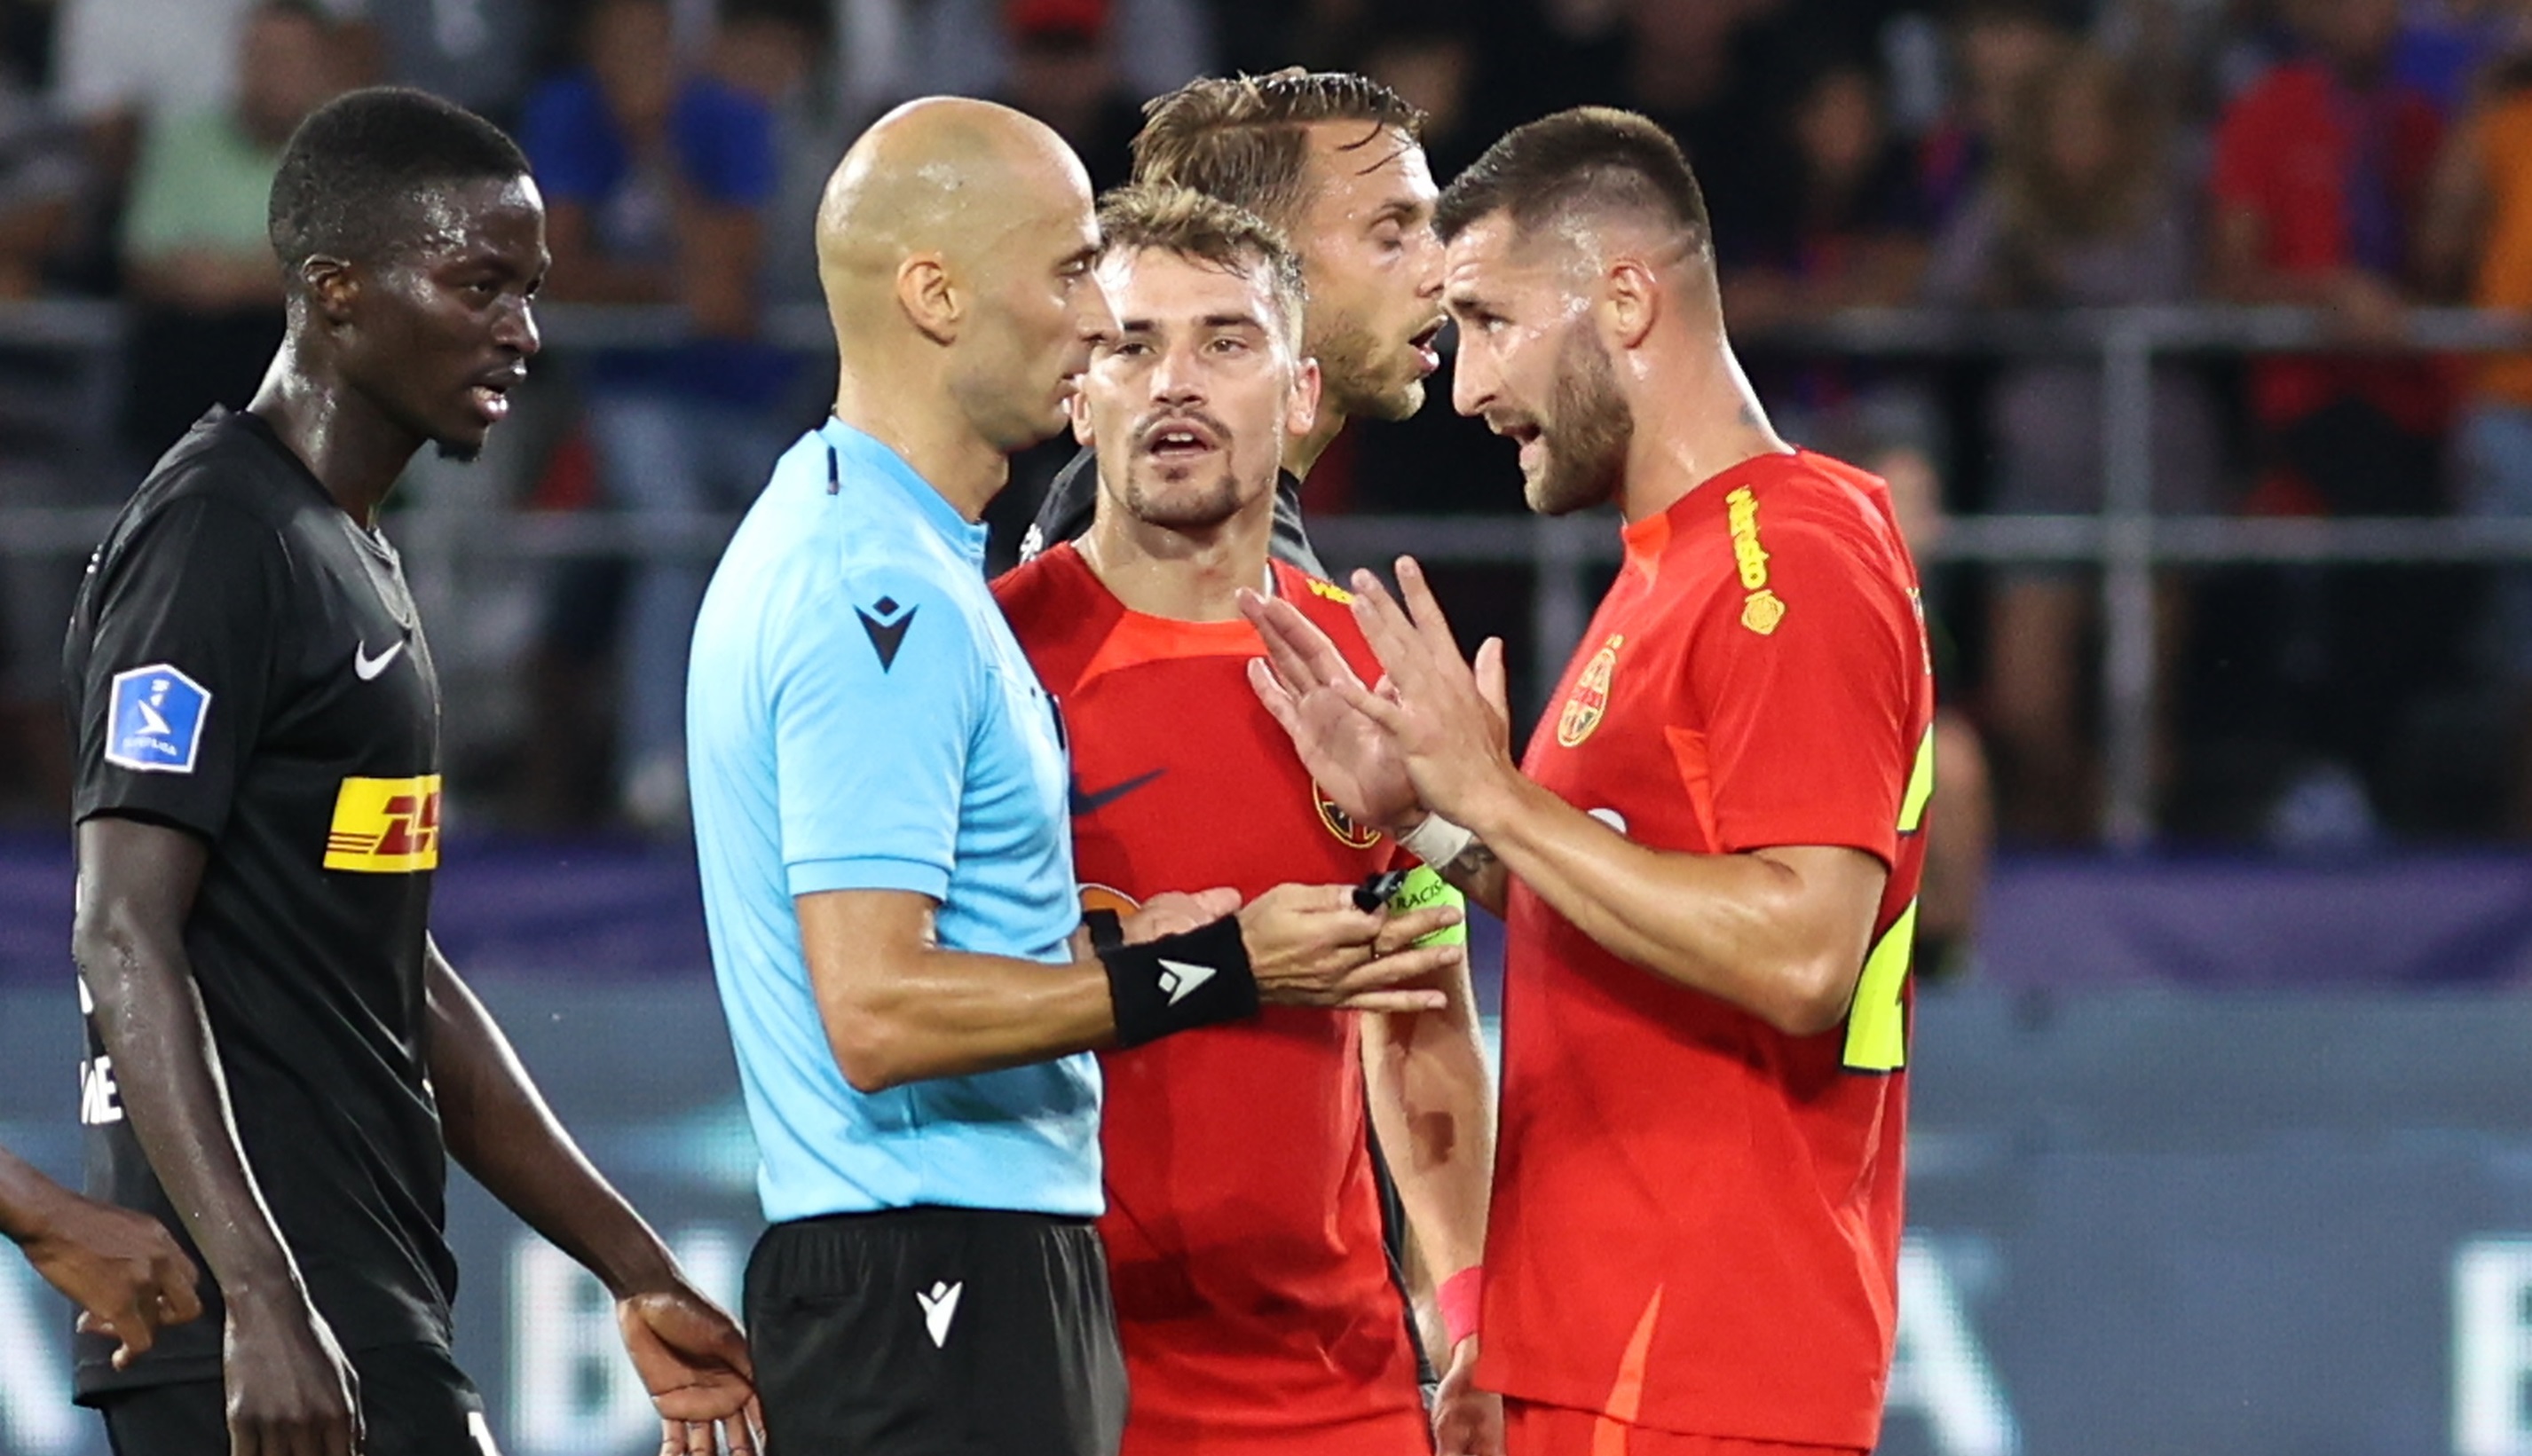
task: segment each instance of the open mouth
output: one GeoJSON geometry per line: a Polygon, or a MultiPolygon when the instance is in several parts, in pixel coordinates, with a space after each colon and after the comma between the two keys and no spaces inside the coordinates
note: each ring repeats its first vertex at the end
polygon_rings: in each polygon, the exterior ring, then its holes
{"type": "Polygon", "coordinates": [[[1143,451],[1154,459],[1166,462],[1181,462],[1199,458],[1220,449],[1220,442],[1212,430],[1198,423],[1172,421],[1146,430],[1143,436],[1143,451]]]}
{"type": "Polygon", "coordinates": [[[1438,339],[1448,322],[1447,318],[1437,318],[1410,340],[1410,347],[1416,352],[1423,374],[1428,375],[1437,370],[1441,362],[1437,346],[1438,339]]]}
{"type": "Polygon", "coordinates": [[[480,377],[470,388],[470,398],[477,412],[488,423],[498,423],[510,411],[509,391],[524,378],[524,370],[513,367],[480,377]]]}

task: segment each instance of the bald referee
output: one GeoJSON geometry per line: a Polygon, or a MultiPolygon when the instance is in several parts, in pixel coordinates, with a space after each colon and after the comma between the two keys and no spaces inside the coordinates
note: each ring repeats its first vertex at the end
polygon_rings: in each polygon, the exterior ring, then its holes
{"type": "Polygon", "coordinates": [[[1351,886],[1279,886],[1242,908],[1232,891],[1156,894],[1130,923],[1084,925],[1073,874],[1063,722],[984,586],[982,510],[1005,482],[1005,453],[1057,432],[1093,337],[1113,326],[1091,270],[1097,244],[1084,169],[1053,131],[987,102],[934,99],[892,111],[854,144],[830,182],[819,220],[820,262],[841,361],[834,417],[785,454],[718,568],[697,627],[688,702],[696,831],[715,959],[760,1150],[768,1230],[749,1262],[747,1308],[773,1450],[921,1456],[1108,1456],[1120,1442],[1125,1393],[1103,1259],[1090,1221],[1101,1211],[1096,1050],[1250,1016],[1262,1002],[1395,1009],[1439,1007],[1438,991],[1381,989],[1450,965],[1453,948],[1406,949],[1457,912],[1385,918],[1353,908],[1351,886]]]}

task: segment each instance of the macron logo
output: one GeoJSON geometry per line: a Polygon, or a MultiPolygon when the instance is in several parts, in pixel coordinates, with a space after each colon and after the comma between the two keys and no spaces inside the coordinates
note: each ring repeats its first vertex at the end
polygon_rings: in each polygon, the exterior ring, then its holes
{"type": "Polygon", "coordinates": [[[928,1334],[938,1349],[944,1347],[963,1290],[963,1283],[937,1281],[929,1292],[917,1290],[915,1298],[922,1311],[928,1334]]]}
{"type": "Polygon", "coordinates": [[[1174,961],[1164,958],[1160,960],[1162,971],[1159,982],[1171,1005],[1176,1005],[1191,992],[1215,977],[1217,969],[1204,965],[1174,961]]]}

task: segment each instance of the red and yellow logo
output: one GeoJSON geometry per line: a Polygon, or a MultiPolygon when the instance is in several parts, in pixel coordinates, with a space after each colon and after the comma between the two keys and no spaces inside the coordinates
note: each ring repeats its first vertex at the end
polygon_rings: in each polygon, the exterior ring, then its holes
{"type": "Polygon", "coordinates": [[[1314,594],[1338,604],[1350,604],[1353,598],[1352,592],[1332,583],[1313,578],[1307,582],[1309,590],[1314,594]]]}
{"type": "Polygon", "coordinates": [[[1358,824],[1313,780],[1312,787],[1317,809],[1323,823],[1340,842],[1352,849],[1368,849],[1381,838],[1379,830],[1358,824]]]}
{"type": "Polygon", "coordinates": [[[401,873],[435,869],[438,862],[441,775],[435,774],[410,778],[346,777],[339,790],[322,865],[324,868],[357,872],[401,873]]]}
{"type": "Polygon", "coordinates": [[[1760,636],[1772,635],[1788,611],[1785,602],[1768,587],[1767,554],[1758,538],[1757,504],[1750,487],[1738,487],[1727,496],[1727,520],[1737,573],[1747,595],[1741,620],[1745,628],[1760,636]]]}
{"type": "Polygon", "coordinates": [[[1557,742],[1568,749],[1579,746],[1596,729],[1605,712],[1610,685],[1618,652],[1623,644],[1623,635],[1613,634],[1585,666],[1560,715],[1557,727],[1557,742]]]}

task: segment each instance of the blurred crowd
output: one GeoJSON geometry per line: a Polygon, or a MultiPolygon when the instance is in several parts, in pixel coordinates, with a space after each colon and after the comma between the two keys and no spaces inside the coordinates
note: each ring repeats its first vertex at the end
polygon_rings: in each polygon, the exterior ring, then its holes
{"type": "MultiPolygon", "coordinates": [[[[817,300],[809,222],[827,170],[861,124],[895,99],[942,90],[998,97],[1044,118],[1071,140],[1102,187],[1122,181],[1141,101],[1199,74],[1298,65],[1365,71],[1424,110],[1433,171],[1445,181],[1510,125],[1581,101],[1641,109],[1681,139],[1707,189],[1729,316],[1781,431],[1907,481],[1928,550],[1950,514],[2087,514],[2102,503],[2100,376],[2085,357],[1876,362],[1801,345],[1802,328],[1859,308],[2031,308],[2213,302],[2319,305],[2352,350],[2396,339],[2419,304],[2532,308],[2532,0],[0,0],[0,299],[120,298],[133,318],[106,431],[72,429],[52,355],[0,333],[0,505],[111,503],[207,404],[247,398],[280,331],[262,206],[278,148],[301,115],[341,88],[385,80],[438,90],[509,126],[531,154],[551,212],[551,301],[681,306],[693,334],[674,349],[554,350],[483,469],[420,468],[404,509],[490,532],[516,511],[610,511],[639,524],[735,510],[828,395],[831,365],[763,337],[769,308],[817,300]]],[[[2157,587],[2157,812],[2170,836],[2313,849],[2532,833],[2532,571],[2372,566],[2170,571],[2157,587]]],[[[455,775],[483,818],[526,827],[676,826],[683,650],[709,553],[549,562],[439,584],[455,775]]],[[[2175,514],[2532,516],[2532,358],[2375,353],[2172,358],[2157,365],[2149,402],[2156,509],[2175,514]]],[[[2087,843],[2101,818],[2099,585],[2085,569],[2002,565],[1928,571],[1946,703],[1960,732],[1985,740],[2007,842],[2087,843]]],[[[1519,510],[1511,453],[1438,403],[1415,421],[1358,424],[1308,477],[1312,511],[1420,515],[1519,510]]],[[[41,817],[61,796],[54,658],[70,573],[0,561],[0,801],[41,817]]],[[[1454,572],[1467,626],[1527,638],[1525,570],[1454,572]]],[[[1005,543],[1065,453],[1061,442],[1019,462],[997,520],[1005,543]]]]}

